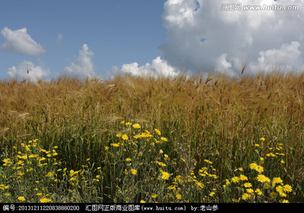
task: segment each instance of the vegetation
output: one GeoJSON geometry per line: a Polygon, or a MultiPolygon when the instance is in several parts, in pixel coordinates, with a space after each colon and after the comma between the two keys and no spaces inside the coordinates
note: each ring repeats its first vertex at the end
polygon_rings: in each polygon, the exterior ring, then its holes
{"type": "Polygon", "coordinates": [[[304,74],[285,74],[276,70],[266,75],[246,76],[239,78],[229,78],[224,75],[209,76],[205,80],[202,73],[188,77],[184,73],[174,78],[160,76],[156,78],[149,76],[133,76],[126,74],[115,75],[113,79],[101,82],[97,79],[81,81],[80,79],[63,76],[49,82],[39,81],[37,85],[13,80],[0,82],[0,161],[0,202],[151,202],[304,202],[304,152],[304,112],[303,108],[304,92],[304,74]]]}

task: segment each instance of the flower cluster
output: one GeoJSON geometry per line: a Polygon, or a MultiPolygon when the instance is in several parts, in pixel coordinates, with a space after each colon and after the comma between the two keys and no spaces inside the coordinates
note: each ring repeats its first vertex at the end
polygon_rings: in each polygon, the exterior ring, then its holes
{"type": "MultiPolygon", "coordinates": [[[[230,179],[232,183],[236,184],[238,190],[242,191],[241,199],[245,201],[251,201],[256,200],[261,201],[266,199],[270,202],[278,202],[279,200],[284,203],[288,202],[287,197],[287,193],[292,192],[292,187],[288,184],[284,184],[282,179],[279,177],[273,177],[272,179],[264,174],[265,169],[262,165],[258,165],[258,164],[254,162],[248,165],[250,170],[248,174],[252,177],[250,178],[242,174],[239,176],[235,176],[230,179]]],[[[230,182],[227,178],[224,187],[225,189],[230,183],[230,182]]],[[[264,158],[260,158],[260,163],[265,164],[264,158]]],[[[265,155],[268,157],[272,157],[271,152],[265,155]]],[[[276,153],[275,156],[281,155],[282,156],[285,154],[281,153],[276,153]]],[[[281,150],[282,142],[277,150],[281,150]]],[[[255,147],[260,147],[260,145],[256,143],[255,147]]],[[[238,171],[245,171],[241,168],[239,168],[238,171]]],[[[233,201],[237,202],[238,200],[234,198],[233,201]]],[[[261,138],[262,141],[265,141],[265,138],[261,138]]]]}

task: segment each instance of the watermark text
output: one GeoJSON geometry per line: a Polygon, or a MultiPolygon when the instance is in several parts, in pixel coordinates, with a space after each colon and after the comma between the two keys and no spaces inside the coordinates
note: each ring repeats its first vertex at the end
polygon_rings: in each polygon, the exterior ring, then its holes
{"type": "Polygon", "coordinates": [[[263,11],[296,11],[300,10],[300,6],[298,5],[282,5],[276,4],[268,5],[264,4],[262,5],[246,5],[230,3],[228,4],[221,4],[221,6],[220,10],[223,11],[263,11]]]}

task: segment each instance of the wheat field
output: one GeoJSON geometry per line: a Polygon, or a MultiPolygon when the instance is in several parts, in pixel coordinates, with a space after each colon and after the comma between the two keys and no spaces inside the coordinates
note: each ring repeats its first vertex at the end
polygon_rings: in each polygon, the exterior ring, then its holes
{"type": "Polygon", "coordinates": [[[197,202],[217,202],[221,203],[234,202],[304,202],[304,141],[303,137],[304,131],[304,74],[286,73],[276,70],[268,74],[246,75],[243,70],[239,78],[229,78],[224,75],[211,75],[206,79],[201,72],[188,77],[183,73],[174,78],[165,77],[133,76],[126,74],[115,75],[111,80],[100,81],[96,79],[82,81],[76,78],[62,76],[49,82],[39,81],[37,85],[15,80],[0,81],[0,161],[0,202],[93,202],[114,203],[197,202]]]}

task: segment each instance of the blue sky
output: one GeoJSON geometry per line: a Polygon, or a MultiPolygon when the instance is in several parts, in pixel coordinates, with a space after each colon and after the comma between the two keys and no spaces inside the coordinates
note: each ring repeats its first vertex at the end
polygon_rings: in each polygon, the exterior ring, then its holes
{"type": "Polygon", "coordinates": [[[21,79],[28,78],[35,83],[38,78],[47,80],[62,74],[75,75],[81,77],[94,76],[106,78],[118,72],[130,73],[136,75],[143,73],[153,74],[164,73],[174,77],[179,71],[187,70],[191,74],[197,71],[226,73],[232,77],[240,74],[243,65],[247,62],[246,74],[256,74],[259,70],[269,71],[275,66],[288,70],[304,70],[304,9],[304,0],[291,1],[287,0],[169,0],[54,0],[50,1],[42,0],[1,0],[0,15],[0,79],[8,79],[14,77],[21,79]],[[282,10],[283,6],[289,6],[288,10],[282,10]],[[277,5],[279,9],[272,9],[273,5],[277,5]],[[246,10],[244,6],[249,6],[252,10],[246,10]],[[25,73],[28,67],[31,73],[25,73]]]}
{"type": "MultiPolygon", "coordinates": [[[[107,71],[111,71],[113,66],[119,67],[123,64],[131,63],[135,61],[139,64],[143,64],[150,62],[160,54],[157,48],[160,44],[164,42],[166,37],[166,30],[162,25],[162,17],[164,0],[150,1],[134,0],[130,1],[122,0],[88,0],[90,1],[68,0],[61,1],[55,0],[50,1],[38,0],[17,1],[13,0],[5,1],[2,0],[0,10],[0,29],[8,28],[14,30],[25,28],[33,40],[42,45],[46,52],[38,56],[33,56],[21,54],[0,50],[0,79],[8,78],[7,69],[13,66],[16,66],[24,60],[33,62],[36,66],[40,63],[44,63],[45,68],[50,67],[51,73],[55,75],[58,72],[62,73],[65,66],[69,66],[79,55],[78,51],[82,49],[83,44],[87,44],[89,50],[93,51],[94,55],[92,61],[97,74],[103,75],[107,76],[107,71]],[[62,34],[62,41],[58,41],[58,34],[62,34]]],[[[5,39],[0,33],[0,45],[5,42],[5,39]]]]}

